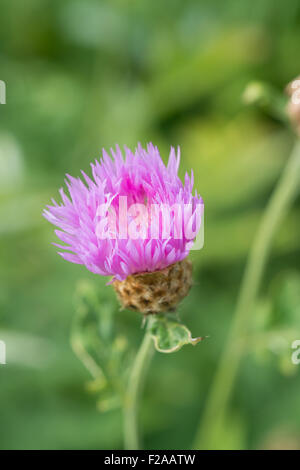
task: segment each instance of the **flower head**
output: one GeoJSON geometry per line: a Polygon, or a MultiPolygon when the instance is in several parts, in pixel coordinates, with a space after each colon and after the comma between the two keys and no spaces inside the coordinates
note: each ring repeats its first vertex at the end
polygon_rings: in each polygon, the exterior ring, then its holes
{"type": "Polygon", "coordinates": [[[111,151],[113,159],[103,150],[103,158],[91,164],[93,180],[82,171],[84,180],[67,175],[66,184],[69,192],[69,196],[60,188],[61,204],[54,202],[43,212],[46,219],[61,229],[54,232],[65,245],[55,244],[64,251],[58,253],[69,262],[85,265],[93,273],[110,276],[121,281],[125,279],[131,274],[161,270],[183,259],[188,255],[196,235],[200,227],[203,202],[199,195],[192,195],[193,183],[193,175],[186,174],[184,185],[178,176],[178,171],[180,156],[171,148],[168,165],[164,165],[157,148],[150,143],[145,151],[140,144],[134,152],[125,147],[125,159],[119,147],[111,151]]]}

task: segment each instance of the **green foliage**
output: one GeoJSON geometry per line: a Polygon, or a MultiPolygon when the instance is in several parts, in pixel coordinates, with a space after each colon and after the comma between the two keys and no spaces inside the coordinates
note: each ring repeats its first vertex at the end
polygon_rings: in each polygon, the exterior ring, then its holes
{"type": "MultiPolygon", "coordinates": [[[[7,366],[0,366],[0,448],[118,448],[122,446],[118,405],[127,368],[142,338],[141,318],[131,312],[119,312],[114,294],[101,278],[88,272],[85,268],[65,262],[55,254],[53,229],[41,216],[42,209],[58,192],[66,172],[78,176],[82,168],[89,173],[89,162],[99,155],[101,147],[154,141],[166,157],[171,144],[181,146],[181,176],[193,167],[196,187],[205,201],[205,245],[202,251],[190,253],[194,266],[194,287],[179,309],[180,316],[193,332],[208,335],[210,339],[197,348],[183,347],[179,354],[156,354],[145,389],[145,399],[141,412],[146,448],[190,448],[196,426],[222,353],[222,348],[231,320],[246,256],[265,203],[280,173],[292,144],[293,136],[278,117],[261,108],[245,107],[242,96],[249,82],[260,80],[281,92],[289,81],[300,73],[297,58],[300,36],[300,6],[298,0],[282,2],[255,0],[248,2],[205,0],[152,2],[109,0],[44,1],[40,0],[2,0],[0,21],[0,77],[7,85],[7,105],[0,105],[0,339],[5,336],[12,349],[8,349],[7,366]],[[69,346],[71,323],[73,327],[72,343],[82,359],[87,357],[92,375],[81,364],[69,346]],[[107,413],[95,413],[95,396],[101,409],[112,409],[107,413]],[[72,302],[75,286],[79,284],[75,306],[72,302]]],[[[253,313],[252,330],[239,340],[246,352],[227,419],[228,428],[216,431],[215,447],[260,448],[273,431],[292,430],[299,442],[300,408],[299,404],[300,368],[291,363],[291,340],[299,339],[299,299],[298,295],[300,208],[298,200],[276,236],[266,280],[276,279],[263,286],[260,302],[253,313]],[[291,278],[285,276],[287,271],[295,272],[291,278]]],[[[168,349],[174,337],[160,325],[168,349]]],[[[181,325],[179,338],[188,340],[189,334],[181,325]]]]}
{"type": "Polygon", "coordinates": [[[275,364],[283,375],[296,375],[297,369],[291,360],[292,350],[291,345],[296,338],[300,327],[300,277],[298,272],[289,272],[279,275],[273,282],[269,290],[269,296],[261,300],[257,307],[254,318],[253,326],[253,330],[247,334],[247,339],[250,350],[260,362],[267,362],[275,364]]]}
{"type": "Polygon", "coordinates": [[[99,394],[98,407],[100,411],[107,411],[121,404],[125,380],[127,375],[128,363],[128,342],[125,336],[116,332],[116,303],[103,294],[92,282],[83,281],[78,284],[75,299],[75,304],[76,312],[74,316],[71,338],[71,343],[75,353],[91,374],[93,381],[87,384],[87,389],[92,392],[99,394]]]}
{"type": "Polygon", "coordinates": [[[171,317],[167,315],[158,315],[153,318],[151,323],[150,332],[152,336],[154,341],[155,347],[159,352],[166,353],[172,353],[177,351],[187,344],[190,344],[194,346],[204,339],[201,337],[193,338],[189,329],[184,325],[175,320],[171,317]]]}

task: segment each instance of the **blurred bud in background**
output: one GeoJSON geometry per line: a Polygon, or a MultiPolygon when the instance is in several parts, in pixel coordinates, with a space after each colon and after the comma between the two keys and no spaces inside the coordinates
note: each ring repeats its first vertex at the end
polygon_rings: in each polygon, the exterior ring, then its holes
{"type": "Polygon", "coordinates": [[[290,119],[298,135],[300,135],[300,75],[294,80],[287,85],[286,91],[290,99],[288,103],[287,110],[290,119]]]}

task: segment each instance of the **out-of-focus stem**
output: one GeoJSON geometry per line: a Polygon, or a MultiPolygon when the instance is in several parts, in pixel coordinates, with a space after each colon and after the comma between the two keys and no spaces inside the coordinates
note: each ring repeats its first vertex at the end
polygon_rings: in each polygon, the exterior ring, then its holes
{"type": "Polygon", "coordinates": [[[196,437],[195,448],[205,449],[212,447],[215,433],[224,422],[227,407],[243,353],[242,341],[250,323],[263,273],[268,257],[273,237],[277,230],[282,219],[290,207],[300,189],[300,141],[298,140],[265,210],[248,258],[235,312],[229,334],[215,375],[199,429],[196,437]]]}
{"type": "Polygon", "coordinates": [[[149,315],[148,324],[145,329],[145,335],[135,359],[131,370],[124,401],[124,441],[125,449],[131,450],[135,450],[139,449],[140,444],[138,428],[138,419],[139,403],[144,381],[152,355],[154,351],[153,341],[149,332],[149,328],[152,319],[149,315]]]}

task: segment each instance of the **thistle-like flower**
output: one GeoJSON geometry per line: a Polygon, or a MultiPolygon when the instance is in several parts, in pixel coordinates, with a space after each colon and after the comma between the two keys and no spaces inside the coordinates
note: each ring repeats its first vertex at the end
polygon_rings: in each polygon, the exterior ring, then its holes
{"type": "Polygon", "coordinates": [[[125,147],[125,159],[119,147],[111,151],[113,159],[103,150],[103,159],[91,164],[93,180],[82,172],[86,185],[81,179],[67,175],[66,184],[70,197],[60,188],[62,203],[58,204],[53,200],[44,212],[46,219],[61,229],[54,232],[65,245],[54,244],[64,251],[58,252],[64,259],[74,263],[85,265],[91,272],[106,276],[113,276],[112,282],[123,305],[147,313],[153,313],[173,309],[181,298],[185,296],[191,284],[191,270],[186,258],[200,229],[203,201],[196,191],[193,196],[193,174],[185,176],[184,185],[178,176],[180,154],[171,149],[167,167],[163,162],[157,148],[150,143],[145,151],[140,144],[134,152],[125,147]],[[172,281],[172,276],[176,276],[176,283],[172,281]],[[155,301],[151,296],[154,292],[156,296],[155,301]],[[176,263],[176,270],[172,267],[176,263]]]}

